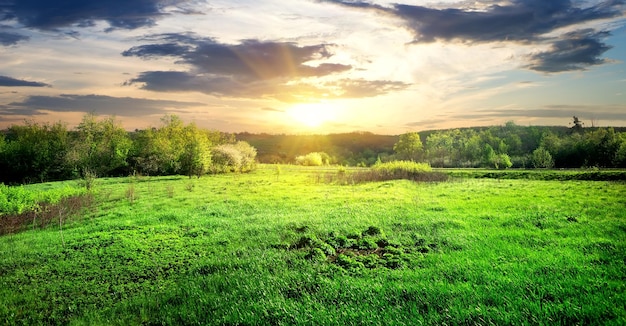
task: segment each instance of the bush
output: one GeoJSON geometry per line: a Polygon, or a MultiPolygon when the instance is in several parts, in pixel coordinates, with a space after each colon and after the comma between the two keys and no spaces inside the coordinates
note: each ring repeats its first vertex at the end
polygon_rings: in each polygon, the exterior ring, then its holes
{"type": "Polygon", "coordinates": [[[250,172],[256,168],[256,156],[257,152],[255,148],[245,142],[241,141],[234,144],[225,144],[217,146],[212,150],[212,155],[211,172],[214,173],[241,172],[250,172]]]}
{"type": "Polygon", "coordinates": [[[512,163],[510,158],[508,154],[499,154],[495,156],[494,162],[493,162],[496,169],[506,169],[511,167],[512,163]]]}
{"type": "Polygon", "coordinates": [[[531,158],[533,167],[538,168],[552,168],[554,165],[554,161],[549,151],[542,147],[540,147],[533,151],[532,156],[531,158]]]}
{"type": "Polygon", "coordinates": [[[295,161],[297,165],[310,166],[320,166],[324,165],[324,161],[323,158],[322,153],[318,152],[314,152],[301,156],[296,157],[295,161]]]}

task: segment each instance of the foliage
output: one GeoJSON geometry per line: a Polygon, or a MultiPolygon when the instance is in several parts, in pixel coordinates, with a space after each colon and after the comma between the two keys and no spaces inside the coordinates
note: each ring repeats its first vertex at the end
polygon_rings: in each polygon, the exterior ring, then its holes
{"type": "Polygon", "coordinates": [[[420,137],[417,132],[411,132],[400,135],[398,142],[394,145],[393,149],[399,159],[406,160],[416,161],[420,160],[423,150],[423,145],[420,137]]]}
{"type": "Polygon", "coordinates": [[[40,182],[52,180],[66,179],[71,175],[71,171],[64,162],[66,153],[69,148],[69,136],[65,125],[61,123],[50,124],[40,124],[26,120],[23,126],[13,125],[7,131],[7,136],[0,136],[0,181],[11,183],[21,183],[40,182]]]}
{"type": "Polygon", "coordinates": [[[510,158],[508,154],[499,154],[494,157],[493,162],[494,165],[496,169],[506,169],[511,167],[512,163],[510,158]]]}
{"type": "Polygon", "coordinates": [[[540,147],[535,150],[534,150],[532,154],[532,159],[531,157],[533,167],[538,168],[552,168],[554,165],[554,161],[549,151],[542,147],[540,147]]]}
{"type": "Polygon", "coordinates": [[[256,168],[256,150],[246,142],[240,141],[234,144],[225,144],[217,146],[212,149],[213,161],[210,169],[212,173],[241,172],[250,172],[256,168]]]}
{"type": "Polygon", "coordinates": [[[405,161],[401,160],[399,161],[394,161],[383,163],[378,164],[373,166],[371,170],[382,172],[380,173],[394,174],[405,173],[409,174],[413,174],[433,171],[429,163],[421,163],[410,161],[405,161]]]}
{"type": "MultiPolygon", "coordinates": [[[[86,114],[75,130],[69,131],[62,122],[51,125],[26,121],[23,126],[14,125],[0,135],[0,182],[18,184],[75,178],[82,178],[85,182],[85,186],[89,187],[90,175],[102,177],[127,175],[135,172],[146,175],[171,175],[182,174],[190,176],[200,176],[207,173],[211,164],[210,154],[212,147],[222,144],[235,142],[233,135],[201,129],[192,123],[186,125],[178,116],[172,115],[163,116],[159,127],[128,133],[114,117],[99,117],[94,114],[86,114]]],[[[240,152],[244,153],[242,171],[248,171],[254,168],[256,154],[255,149],[242,144],[237,145],[240,152]]]]}
{"type": "Polygon", "coordinates": [[[183,129],[184,138],[183,143],[183,150],[180,156],[181,170],[190,177],[195,176],[199,177],[207,173],[211,164],[211,145],[206,134],[200,131],[195,124],[190,124],[183,129]]]}
{"type": "Polygon", "coordinates": [[[323,177],[325,182],[331,183],[348,184],[354,184],[370,182],[378,182],[383,181],[404,179],[419,182],[439,182],[448,180],[448,176],[444,173],[434,172],[428,163],[418,163],[411,161],[390,161],[392,162],[380,163],[368,169],[361,169],[348,173],[344,167],[340,167],[337,173],[326,173],[323,177]]]}
{"type": "Polygon", "coordinates": [[[296,157],[295,162],[297,165],[312,166],[318,166],[327,165],[330,163],[330,159],[329,155],[323,152],[312,152],[305,155],[300,156],[296,157]]]}
{"type": "Polygon", "coordinates": [[[67,156],[68,164],[77,172],[90,171],[100,176],[109,175],[118,175],[126,171],[127,164],[127,159],[132,143],[127,132],[123,128],[120,122],[113,117],[108,117],[98,120],[97,116],[93,114],[86,114],[77,128],[77,132],[72,140],[67,156]]]}
{"type": "Polygon", "coordinates": [[[20,214],[26,211],[33,210],[41,203],[55,203],[65,197],[80,195],[86,192],[81,189],[67,185],[49,190],[37,190],[21,186],[7,186],[1,183],[0,184],[0,216],[7,214],[20,214]]]}

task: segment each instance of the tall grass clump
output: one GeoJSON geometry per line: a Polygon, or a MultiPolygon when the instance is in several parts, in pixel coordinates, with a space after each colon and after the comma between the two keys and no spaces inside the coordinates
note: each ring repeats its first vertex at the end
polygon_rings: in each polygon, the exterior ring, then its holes
{"type": "Polygon", "coordinates": [[[325,181],[332,182],[337,182],[345,184],[349,184],[404,179],[419,182],[436,182],[445,181],[449,178],[445,173],[433,172],[429,163],[421,163],[410,161],[393,161],[382,163],[377,163],[368,170],[362,170],[351,173],[346,173],[328,174],[325,181]]]}
{"type": "Polygon", "coordinates": [[[402,175],[400,176],[411,175],[421,173],[432,172],[432,169],[429,163],[421,163],[410,161],[401,160],[397,161],[393,161],[382,163],[378,163],[373,166],[372,170],[381,174],[402,175]]]}

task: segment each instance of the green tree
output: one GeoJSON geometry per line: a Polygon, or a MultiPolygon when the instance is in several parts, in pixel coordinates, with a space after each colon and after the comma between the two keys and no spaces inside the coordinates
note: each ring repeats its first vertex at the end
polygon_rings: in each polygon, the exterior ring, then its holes
{"type": "Polygon", "coordinates": [[[211,163],[211,145],[206,133],[201,132],[194,123],[188,125],[183,129],[184,137],[184,141],[183,150],[180,157],[182,171],[186,172],[189,177],[195,176],[199,177],[208,171],[211,163]]]}
{"type": "Polygon", "coordinates": [[[38,182],[63,179],[69,176],[69,172],[64,163],[65,154],[68,148],[68,132],[65,125],[59,122],[52,125],[36,123],[32,121],[26,121],[24,125],[15,125],[10,127],[7,132],[7,140],[3,140],[3,148],[0,152],[0,181],[15,183],[38,182]]]}
{"type": "Polygon", "coordinates": [[[554,165],[554,161],[549,151],[542,147],[540,147],[533,151],[531,158],[532,164],[535,168],[552,168],[554,165]]]}
{"type": "Polygon", "coordinates": [[[112,175],[120,175],[129,171],[125,169],[128,165],[127,159],[132,143],[128,133],[114,117],[110,116],[99,120],[95,114],[86,114],[79,125],[67,156],[67,161],[77,171],[81,173],[90,172],[94,173],[99,176],[112,175]]]}
{"type": "Polygon", "coordinates": [[[416,161],[420,160],[422,155],[423,149],[423,145],[420,137],[417,132],[411,132],[400,135],[398,142],[394,144],[393,149],[399,159],[409,160],[416,161]]]}
{"type": "Polygon", "coordinates": [[[443,132],[437,132],[428,136],[426,142],[426,149],[430,160],[434,163],[438,161],[439,164],[432,164],[435,165],[439,165],[440,167],[444,167],[446,162],[446,158],[450,157],[453,151],[453,145],[454,141],[450,134],[443,132]]]}
{"type": "Polygon", "coordinates": [[[511,167],[512,163],[510,158],[508,154],[497,154],[493,160],[493,164],[496,169],[506,169],[511,167]]]}
{"type": "Polygon", "coordinates": [[[497,156],[494,150],[491,145],[487,144],[485,144],[483,148],[482,155],[482,159],[483,165],[488,166],[488,167],[493,166],[497,156]]]}

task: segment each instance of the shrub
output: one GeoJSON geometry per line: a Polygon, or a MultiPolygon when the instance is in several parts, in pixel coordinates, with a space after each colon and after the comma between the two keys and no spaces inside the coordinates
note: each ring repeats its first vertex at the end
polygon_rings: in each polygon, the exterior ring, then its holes
{"type": "Polygon", "coordinates": [[[506,169],[511,167],[512,163],[510,158],[508,154],[500,154],[496,155],[493,163],[494,163],[496,169],[506,169]]]}
{"type": "Polygon", "coordinates": [[[554,160],[551,155],[549,151],[542,147],[540,147],[533,151],[532,156],[531,158],[533,167],[538,168],[552,168],[554,165],[554,160]]]}
{"type": "Polygon", "coordinates": [[[317,152],[314,152],[301,156],[296,157],[295,161],[297,165],[310,166],[322,166],[324,163],[321,153],[317,152]]]}
{"type": "Polygon", "coordinates": [[[248,172],[254,170],[256,167],[256,156],[257,152],[255,148],[245,142],[240,141],[235,144],[225,144],[217,146],[212,150],[212,157],[211,172],[214,173],[241,172],[248,172]]]}

